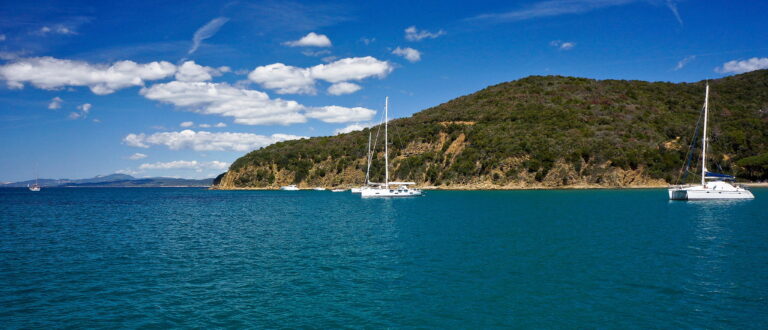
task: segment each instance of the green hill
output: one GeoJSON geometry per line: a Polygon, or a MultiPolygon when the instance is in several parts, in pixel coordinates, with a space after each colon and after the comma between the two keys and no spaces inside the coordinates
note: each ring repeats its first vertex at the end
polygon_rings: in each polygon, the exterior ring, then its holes
{"type": "MultiPolygon", "coordinates": [[[[492,86],[477,92],[390,122],[390,155],[393,179],[415,181],[422,185],[452,188],[512,188],[525,187],[662,185],[676,181],[703,104],[705,82],[676,83],[591,79],[556,76],[533,76],[492,86]]],[[[270,188],[293,183],[305,186],[339,186],[359,184],[364,180],[367,130],[340,135],[282,142],[251,152],[235,161],[220,181],[220,188],[270,188]]],[[[739,175],[743,180],[766,180],[768,174],[768,69],[710,81],[710,137],[713,148],[710,155],[715,165],[708,167],[739,175]]],[[[380,152],[372,167],[374,180],[383,177],[383,162],[380,152]]],[[[380,136],[377,151],[383,149],[380,136]]],[[[378,126],[370,129],[376,134],[378,126]]]]}

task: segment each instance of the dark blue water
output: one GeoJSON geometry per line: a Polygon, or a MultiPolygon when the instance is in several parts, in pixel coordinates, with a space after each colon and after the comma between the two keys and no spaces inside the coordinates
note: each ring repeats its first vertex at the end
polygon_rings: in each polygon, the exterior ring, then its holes
{"type": "Polygon", "coordinates": [[[0,328],[101,327],[385,327],[477,328],[502,327],[768,328],[768,189],[754,189],[757,200],[737,202],[668,202],[665,190],[456,192],[431,191],[423,198],[361,200],[358,194],[325,192],[221,191],[134,188],[130,189],[45,189],[40,193],[0,188],[0,328]]]}

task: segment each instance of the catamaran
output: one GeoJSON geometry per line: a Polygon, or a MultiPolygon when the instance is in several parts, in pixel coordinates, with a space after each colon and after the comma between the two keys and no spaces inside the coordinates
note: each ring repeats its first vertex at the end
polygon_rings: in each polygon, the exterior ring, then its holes
{"type": "MultiPolygon", "coordinates": [[[[415,185],[415,182],[389,182],[388,147],[388,96],[385,99],[385,116],[384,120],[385,130],[384,140],[385,150],[384,154],[385,164],[385,178],[384,183],[370,183],[366,177],[366,181],[369,186],[361,188],[361,197],[400,197],[419,196],[423,194],[421,190],[407,187],[410,185],[415,185]],[[390,188],[390,184],[398,187],[395,189],[390,188]]],[[[369,151],[369,171],[370,167],[371,154],[369,151]]]]}
{"type": "Polygon", "coordinates": [[[284,186],[280,187],[280,190],[287,191],[296,191],[301,190],[295,185],[286,185],[288,186],[284,186]]]}
{"type": "MultiPolygon", "coordinates": [[[[705,97],[703,119],[703,128],[701,162],[701,185],[677,185],[671,186],[668,190],[669,200],[709,200],[732,199],[753,199],[754,197],[750,191],[743,187],[732,183],[736,179],[732,176],[708,171],[706,164],[707,141],[708,109],[709,85],[707,84],[705,93],[705,97]]],[[[683,170],[687,170],[688,162],[687,160],[683,170]]]]}

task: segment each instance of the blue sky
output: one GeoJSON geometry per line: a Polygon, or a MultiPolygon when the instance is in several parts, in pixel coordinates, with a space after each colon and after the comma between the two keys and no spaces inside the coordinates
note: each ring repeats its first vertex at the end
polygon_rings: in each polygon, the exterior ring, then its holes
{"type": "Polygon", "coordinates": [[[564,75],[603,79],[628,79],[681,82],[720,77],[768,67],[768,21],[764,20],[768,1],[585,0],[540,1],[430,2],[394,1],[371,3],[358,1],[316,2],[262,1],[205,2],[139,1],[122,4],[103,2],[2,2],[0,11],[0,181],[26,180],[37,174],[46,178],[81,178],[118,172],[139,176],[211,177],[224,171],[230,163],[248,151],[282,140],[335,134],[379,121],[385,96],[390,96],[392,116],[403,117],[487,86],[532,75],[564,75]]]}

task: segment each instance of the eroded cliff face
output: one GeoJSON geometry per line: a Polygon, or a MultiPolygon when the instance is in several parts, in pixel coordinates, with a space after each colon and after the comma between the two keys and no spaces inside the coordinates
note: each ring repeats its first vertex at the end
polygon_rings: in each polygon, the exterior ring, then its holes
{"type": "MultiPolygon", "coordinates": [[[[487,170],[485,175],[474,175],[463,177],[442,177],[444,170],[452,167],[469,142],[463,133],[452,139],[447,133],[440,132],[436,143],[412,142],[401,150],[391,153],[390,180],[395,181],[416,181],[419,187],[437,189],[540,189],[565,187],[569,188],[632,187],[666,186],[667,182],[661,179],[652,179],[642,167],[626,169],[614,166],[609,162],[596,163],[581,159],[576,162],[558,159],[550,166],[539,167],[528,164],[530,156],[510,157],[487,170]],[[419,164],[428,169],[422,173],[408,173],[407,177],[402,177],[403,169],[411,158],[417,158],[429,154],[428,164],[419,164]]],[[[296,184],[301,188],[322,187],[351,187],[360,185],[365,181],[366,158],[355,159],[341,167],[337,161],[329,157],[321,162],[313,162],[305,176],[297,181],[297,172],[279,168],[276,164],[260,166],[246,166],[236,170],[230,170],[222,178],[217,188],[222,189],[276,189],[283,185],[296,184]]],[[[372,166],[372,181],[380,181],[383,173],[383,153],[379,152],[372,166]]],[[[481,160],[473,164],[477,169],[486,166],[481,160]]]]}

